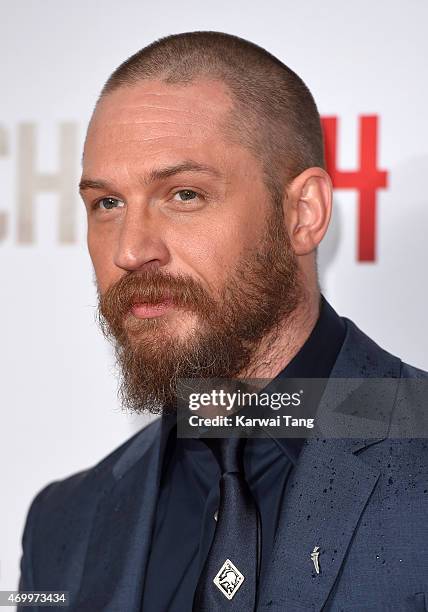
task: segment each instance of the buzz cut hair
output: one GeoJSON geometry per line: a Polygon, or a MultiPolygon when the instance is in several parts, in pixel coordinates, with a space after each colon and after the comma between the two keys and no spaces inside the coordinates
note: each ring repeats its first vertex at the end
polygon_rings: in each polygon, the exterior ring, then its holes
{"type": "Polygon", "coordinates": [[[313,96],[301,78],[277,58],[260,46],[234,35],[213,31],[196,31],[170,35],[159,39],[138,51],[121,64],[109,77],[102,90],[99,99],[120,88],[134,86],[144,81],[159,80],[166,84],[185,86],[199,80],[220,81],[229,90],[234,108],[228,113],[222,129],[229,141],[245,147],[259,160],[266,184],[275,202],[282,203],[286,186],[305,169],[312,167],[325,168],[324,145],[321,121],[313,96]]]}

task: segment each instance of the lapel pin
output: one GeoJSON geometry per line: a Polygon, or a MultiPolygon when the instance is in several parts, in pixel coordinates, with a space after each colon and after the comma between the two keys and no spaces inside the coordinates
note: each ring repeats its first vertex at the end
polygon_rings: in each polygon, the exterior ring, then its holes
{"type": "Polygon", "coordinates": [[[319,547],[315,546],[310,556],[312,561],[313,562],[316,573],[318,574],[320,573],[319,556],[319,547]]]}
{"type": "Polygon", "coordinates": [[[230,559],[226,559],[226,560],[213,580],[214,583],[227,599],[231,600],[238,590],[244,580],[244,576],[232,562],[230,559]]]}

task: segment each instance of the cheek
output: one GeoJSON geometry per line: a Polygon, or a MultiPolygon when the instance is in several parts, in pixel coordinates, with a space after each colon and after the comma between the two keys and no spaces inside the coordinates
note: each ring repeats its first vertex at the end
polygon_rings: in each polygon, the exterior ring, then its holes
{"type": "Polygon", "coordinates": [[[88,249],[96,276],[98,287],[102,293],[113,283],[117,280],[120,275],[116,266],[114,265],[111,253],[112,253],[113,245],[103,236],[88,229],[87,239],[88,249]]]}
{"type": "Polygon", "coordinates": [[[201,225],[185,235],[177,235],[174,241],[176,245],[175,251],[179,266],[184,265],[185,269],[197,274],[213,291],[222,287],[227,279],[233,272],[237,264],[242,257],[259,240],[260,228],[254,227],[254,223],[247,222],[241,217],[230,216],[222,221],[218,219],[207,224],[201,225]]]}
{"type": "Polygon", "coordinates": [[[255,210],[250,214],[248,209],[242,206],[216,224],[212,224],[209,229],[209,239],[207,242],[207,250],[209,250],[209,256],[215,259],[219,266],[223,266],[230,267],[246,252],[257,244],[261,237],[262,227],[262,216],[259,211],[255,210]]]}

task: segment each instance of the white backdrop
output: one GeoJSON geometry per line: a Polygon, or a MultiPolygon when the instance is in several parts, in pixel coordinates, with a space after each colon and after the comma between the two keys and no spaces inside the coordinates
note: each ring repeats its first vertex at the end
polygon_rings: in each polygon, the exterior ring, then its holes
{"type": "MultiPolygon", "coordinates": [[[[348,316],[379,343],[412,364],[428,369],[427,277],[426,273],[428,220],[428,115],[427,111],[428,3],[424,0],[360,0],[350,3],[316,0],[253,2],[241,0],[197,1],[72,0],[1,0],[0,35],[0,109],[0,231],[1,445],[0,590],[17,588],[21,531],[30,501],[43,485],[94,464],[142,425],[142,420],[123,414],[117,401],[112,355],[94,323],[96,294],[85,243],[85,213],[77,194],[81,149],[87,122],[101,86],[114,67],[136,50],[165,34],[208,28],[237,34],[264,46],[301,75],[315,96],[322,117],[338,117],[338,168],[351,172],[359,168],[360,116],[377,116],[377,168],[387,173],[387,186],[376,190],[375,259],[369,262],[358,259],[358,191],[354,188],[336,189],[333,222],[320,254],[320,271],[323,291],[339,313],[348,316]]],[[[375,150],[366,145],[365,160],[375,150]]]]}

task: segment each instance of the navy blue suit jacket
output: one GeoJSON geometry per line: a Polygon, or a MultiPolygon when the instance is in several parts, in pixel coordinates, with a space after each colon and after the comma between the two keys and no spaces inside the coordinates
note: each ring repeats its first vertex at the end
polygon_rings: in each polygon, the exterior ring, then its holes
{"type": "MultiPolygon", "coordinates": [[[[397,410],[407,417],[415,411],[412,400],[399,401],[399,384],[402,379],[428,379],[428,374],[408,365],[379,347],[346,317],[346,336],[331,377],[355,379],[352,405],[361,408],[363,417],[375,424],[375,434],[366,438],[334,438],[315,436],[305,442],[297,465],[287,485],[269,572],[259,599],[258,612],[422,612],[428,610],[428,440],[416,437],[404,439],[391,437],[390,416],[397,410]],[[362,378],[394,378],[380,393],[367,394],[362,378]],[[321,573],[316,573],[309,554],[319,545],[321,573]],[[371,419],[374,410],[385,418],[371,419]]],[[[20,590],[69,590],[71,599],[70,612],[139,612],[158,489],[162,455],[159,420],[143,429],[92,468],[48,485],[35,497],[29,511],[23,536],[20,590]]],[[[326,424],[344,400],[336,390],[330,394],[328,385],[320,408],[326,424]]],[[[343,418],[352,420],[356,415],[345,411],[343,418]]],[[[165,554],[174,555],[174,541],[165,554]]],[[[162,589],[162,575],[158,587],[162,589]]]]}

